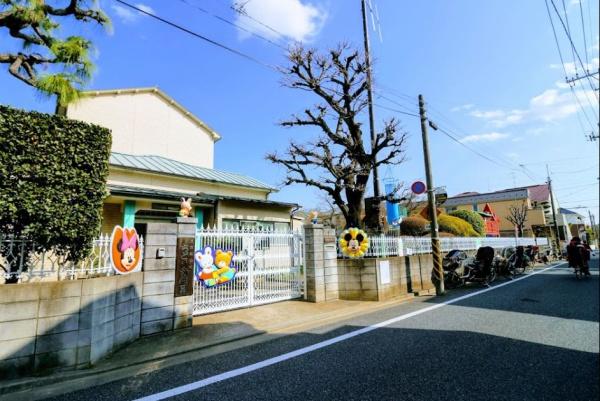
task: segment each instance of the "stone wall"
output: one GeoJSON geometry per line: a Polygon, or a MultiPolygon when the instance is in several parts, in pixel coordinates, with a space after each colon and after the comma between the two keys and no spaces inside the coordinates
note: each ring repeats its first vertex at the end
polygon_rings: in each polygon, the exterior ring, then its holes
{"type": "Polygon", "coordinates": [[[431,271],[433,267],[431,254],[398,257],[351,259],[337,259],[339,290],[339,299],[348,300],[382,301],[406,295],[410,293],[425,293],[434,288],[431,282],[431,271]]]}
{"type": "Polygon", "coordinates": [[[21,376],[33,371],[42,371],[58,367],[65,368],[85,367],[97,361],[111,351],[139,337],[140,325],[142,282],[144,274],[140,272],[122,276],[111,276],[82,280],[51,282],[42,282],[0,286],[0,379],[21,376]]]}

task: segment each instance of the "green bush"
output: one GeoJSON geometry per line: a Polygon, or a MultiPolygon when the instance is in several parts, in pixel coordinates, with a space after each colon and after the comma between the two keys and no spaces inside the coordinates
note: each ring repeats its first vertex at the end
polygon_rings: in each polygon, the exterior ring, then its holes
{"type": "Polygon", "coordinates": [[[439,231],[452,234],[456,236],[463,237],[475,237],[480,236],[473,228],[470,224],[463,220],[457,217],[451,216],[446,214],[442,214],[438,216],[438,223],[439,231]]]}
{"type": "Polygon", "coordinates": [[[474,211],[466,210],[455,210],[448,214],[451,216],[457,217],[465,221],[471,225],[474,230],[478,233],[478,236],[485,236],[486,231],[485,230],[485,223],[483,219],[480,214],[474,211]]]}
{"type": "Polygon", "coordinates": [[[94,239],[99,235],[102,205],[107,193],[106,184],[111,144],[111,132],[106,128],[54,115],[22,111],[0,105],[0,236],[13,235],[32,239],[36,245],[32,251],[50,250],[73,261],[78,261],[89,253],[94,239]]]}
{"type": "Polygon", "coordinates": [[[429,230],[429,221],[419,216],[410,216],[402,219],[400,226],[401,235],[420,236],[426,234],[429,230]]]}

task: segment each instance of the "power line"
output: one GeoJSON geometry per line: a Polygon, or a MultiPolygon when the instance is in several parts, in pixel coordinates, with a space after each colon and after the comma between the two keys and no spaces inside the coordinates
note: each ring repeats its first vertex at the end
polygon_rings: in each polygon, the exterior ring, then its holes
{"type": "MultiPolygon", "coordinates": [[[[582,67],[585,72],[585,67],[573,42],[568,28],[565,24],[554,2],[554,0],[550,0],[551,3],[565,31],[573,52],[577,57],[577,59],[582,67]]],[[[596,89],[588,75],[587,79],[594,94],[598,101],[598,94],[596,93],[596,89]]],[[[576,63],[575,64],[576,67],[576,63]]]]}
{"type": "Polygon", "coordinates": [[[595,164],[584,169],[572,171],[560,172],[553,172],[553,174],[573,174],[582,172],[586,172],[595,167],[598,166],[598,163],[595,164]]]}
{"type": "MultiPolygon", "coordinates": [[[[447,136],[454,141],[472,152],[485,159],[503,168],[507,168],[507,166],[505,166],[496,161],[481,153],[469,146],[464,143],[447,131],[445,129],[438,127],[438,130],[447,136]]],[[[508,167],[511,169],[513,168],[508,167]]]]}
{"type": "Polygon", "coordinates": [[[121,0],[113,0],[119,3],[170,26],[186,33],[231,53],[244,58],[262,66],[277,71],[277,68],[273,66],[263,62],[252,56],[232,48],[198,33],[163,18],[153,13],[144,10],[136,6],[121,0]]]}
{"type": "Polygon", "coordinates": [[[390,111],[396,112],[401,114],[408,115],[410,116],[419,118],[420,116],[414,113],[412,113],[400,110],[386,106],[380,104],[374,103],[374,106],[390,111]]]}
{"type": "MultiPolygon", "coordinates": [[[[569,20],[568,19],[568,15],[566,9],[565,1],[561,0],[565,17],[566,25],[567,36],[570,38],[571,37],[569,20]]],[[[575,74],[578,75],[578,70],[575,55],[574,47],[572,44],[571,49],[573,59],[573,63],[575,68],[575,74]]]]}
{"type": "Polygon", "coordinates": [[[194,8],[201,12],[206,14],[218,20],[250,34],[262,40],[283,50],[287,50],[287,48],[259,34],[236,23],[232,21],[217,14],[211,12],[201,7],[191,3],[187,0],[178,0],[181,2],[192,8],[194,8]]]}
{"type": "Polygon", "coordinates": [[[243,16],[260,25],[274,33],[279,37],[283,37],[284,38],[288,36],[286,35],[267,24],[263,22],[252,16],[246,12],[244,7],[249,1],[245,3],[240,5],[239,6],[237,2],[230,6],[232,10],[242,16],[243,16]]]}
{"type": "Polygon", "coordinates": [[[564,190],[580,188],[585,187],[590,187],[596,185],[598,185],[598,182],[594,182],[594,183],[581,184],[572,186],[556,188],[553,189],[558,190],[564,190]]]}
{"type": "MultiPolygon", "coordinates": [[[[581,20],[582,31],[584,43],[584,47],[586,60],[586,66],[588,67],[590,66],[588,54],[589,53],[587,43],[583,13],[582,1],[580,0],[579,3],[580,14],[581,20]]],[[[589,67],[585,72],[589,73],[589,67]]],[[[590,0],[588,0],[589,3],[590,0]]],[[[592,29],[591,26],[590,29],[592,29]]]]}

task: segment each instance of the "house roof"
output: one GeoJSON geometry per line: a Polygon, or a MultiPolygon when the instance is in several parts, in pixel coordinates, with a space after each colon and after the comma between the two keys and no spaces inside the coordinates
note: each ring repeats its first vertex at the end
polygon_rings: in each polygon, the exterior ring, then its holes
{"type": "Polygon", "coordinates": [[[559,214],[570,215],[575,215],[579,216],[584,217],[584,216],[574,211],[567,209],[563,208],[559,208],[558,210],[559,214]]]}
{"type": "Polygon", "coordinates": [[[85,97],[108,96],[112,96],[126,94],[131,94],[152,93],[156,95],[172,106],[198,126],[209,132],[215,142],[219,140],[222,137],[205,123],[171,97],[157,87],[144,87],[142,88],[128,88],[122,89],[100,90],[83,91],[81,95],[85,97]]]}
{"type": "Polygon", "coordinates": [[[116,196],[128,196],[148,199],[152,199],[178,201],[183,197],[187,198],[191,198],[193,202],[201,203],[214,204],[218,201],[235,201],[245,203],[286,207],[294,207],[298,204],[266,200],[207,194],[202,193],[192,194],[185,192],[169,191],[146,188],[108,184],[107,186],[111,195],[116,196]]]}
{"type": "Polygon", "coordinates": [[[452,206],[470,203],[473,203],[519,199],[524,199],[528,198],[533,201],[538,201],[542,202],[548,200],[549,196],[549,192],[547,184],[536,185],[505,189],[486,193],[468,192],[462,193],[447,199],[444,206],[452,206]]]}
{"type": "Polygon", "coordinates": [[[271,191],[276,191],[276,188],[251,177],[235,173],[228,172],[196,166],[160,156],[148,155],[135,155],[113,152],[112,151],[109,162],[111,166],[181,177],[216,183],[221,183],[245,187],[261,189],[271,191]]]}

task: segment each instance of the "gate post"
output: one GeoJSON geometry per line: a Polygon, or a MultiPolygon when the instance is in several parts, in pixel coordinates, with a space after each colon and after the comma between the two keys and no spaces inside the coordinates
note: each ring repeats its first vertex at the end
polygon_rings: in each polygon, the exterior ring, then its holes
{"type": "Polygon", "coordinates": [[[337,255],[335,243],[335,231],[331,229],[324,229],[321,224],[310,224],[304,226],[305,240],[305,255],[304,262],[305,270],[306,290],[305,299],[310,302],[321,302],[332,300],[339,299],[338,277],[337,266],[337,255]]]}
{"type": "Polygon", "coordinates": [[[194,257],[196,237],[196,230],[197,218],[179,217],[176,219],[177,227],[177,240],[175,270],[174,295],[174,316],[173,329],[180,329],[192,326],[193,316],[193,305],[194,257]]]}
{"type": "Polygon", "coordinates": [[[320,224],[308,224],[304,225],[305,243],[305,256],[304,261],[306,271],[305,275],[306,279],[306,300],[310,302],[321,302],[325,301],[325,288],[323,254],[324,254],[323,241],[323,226],[320,224]]]}

